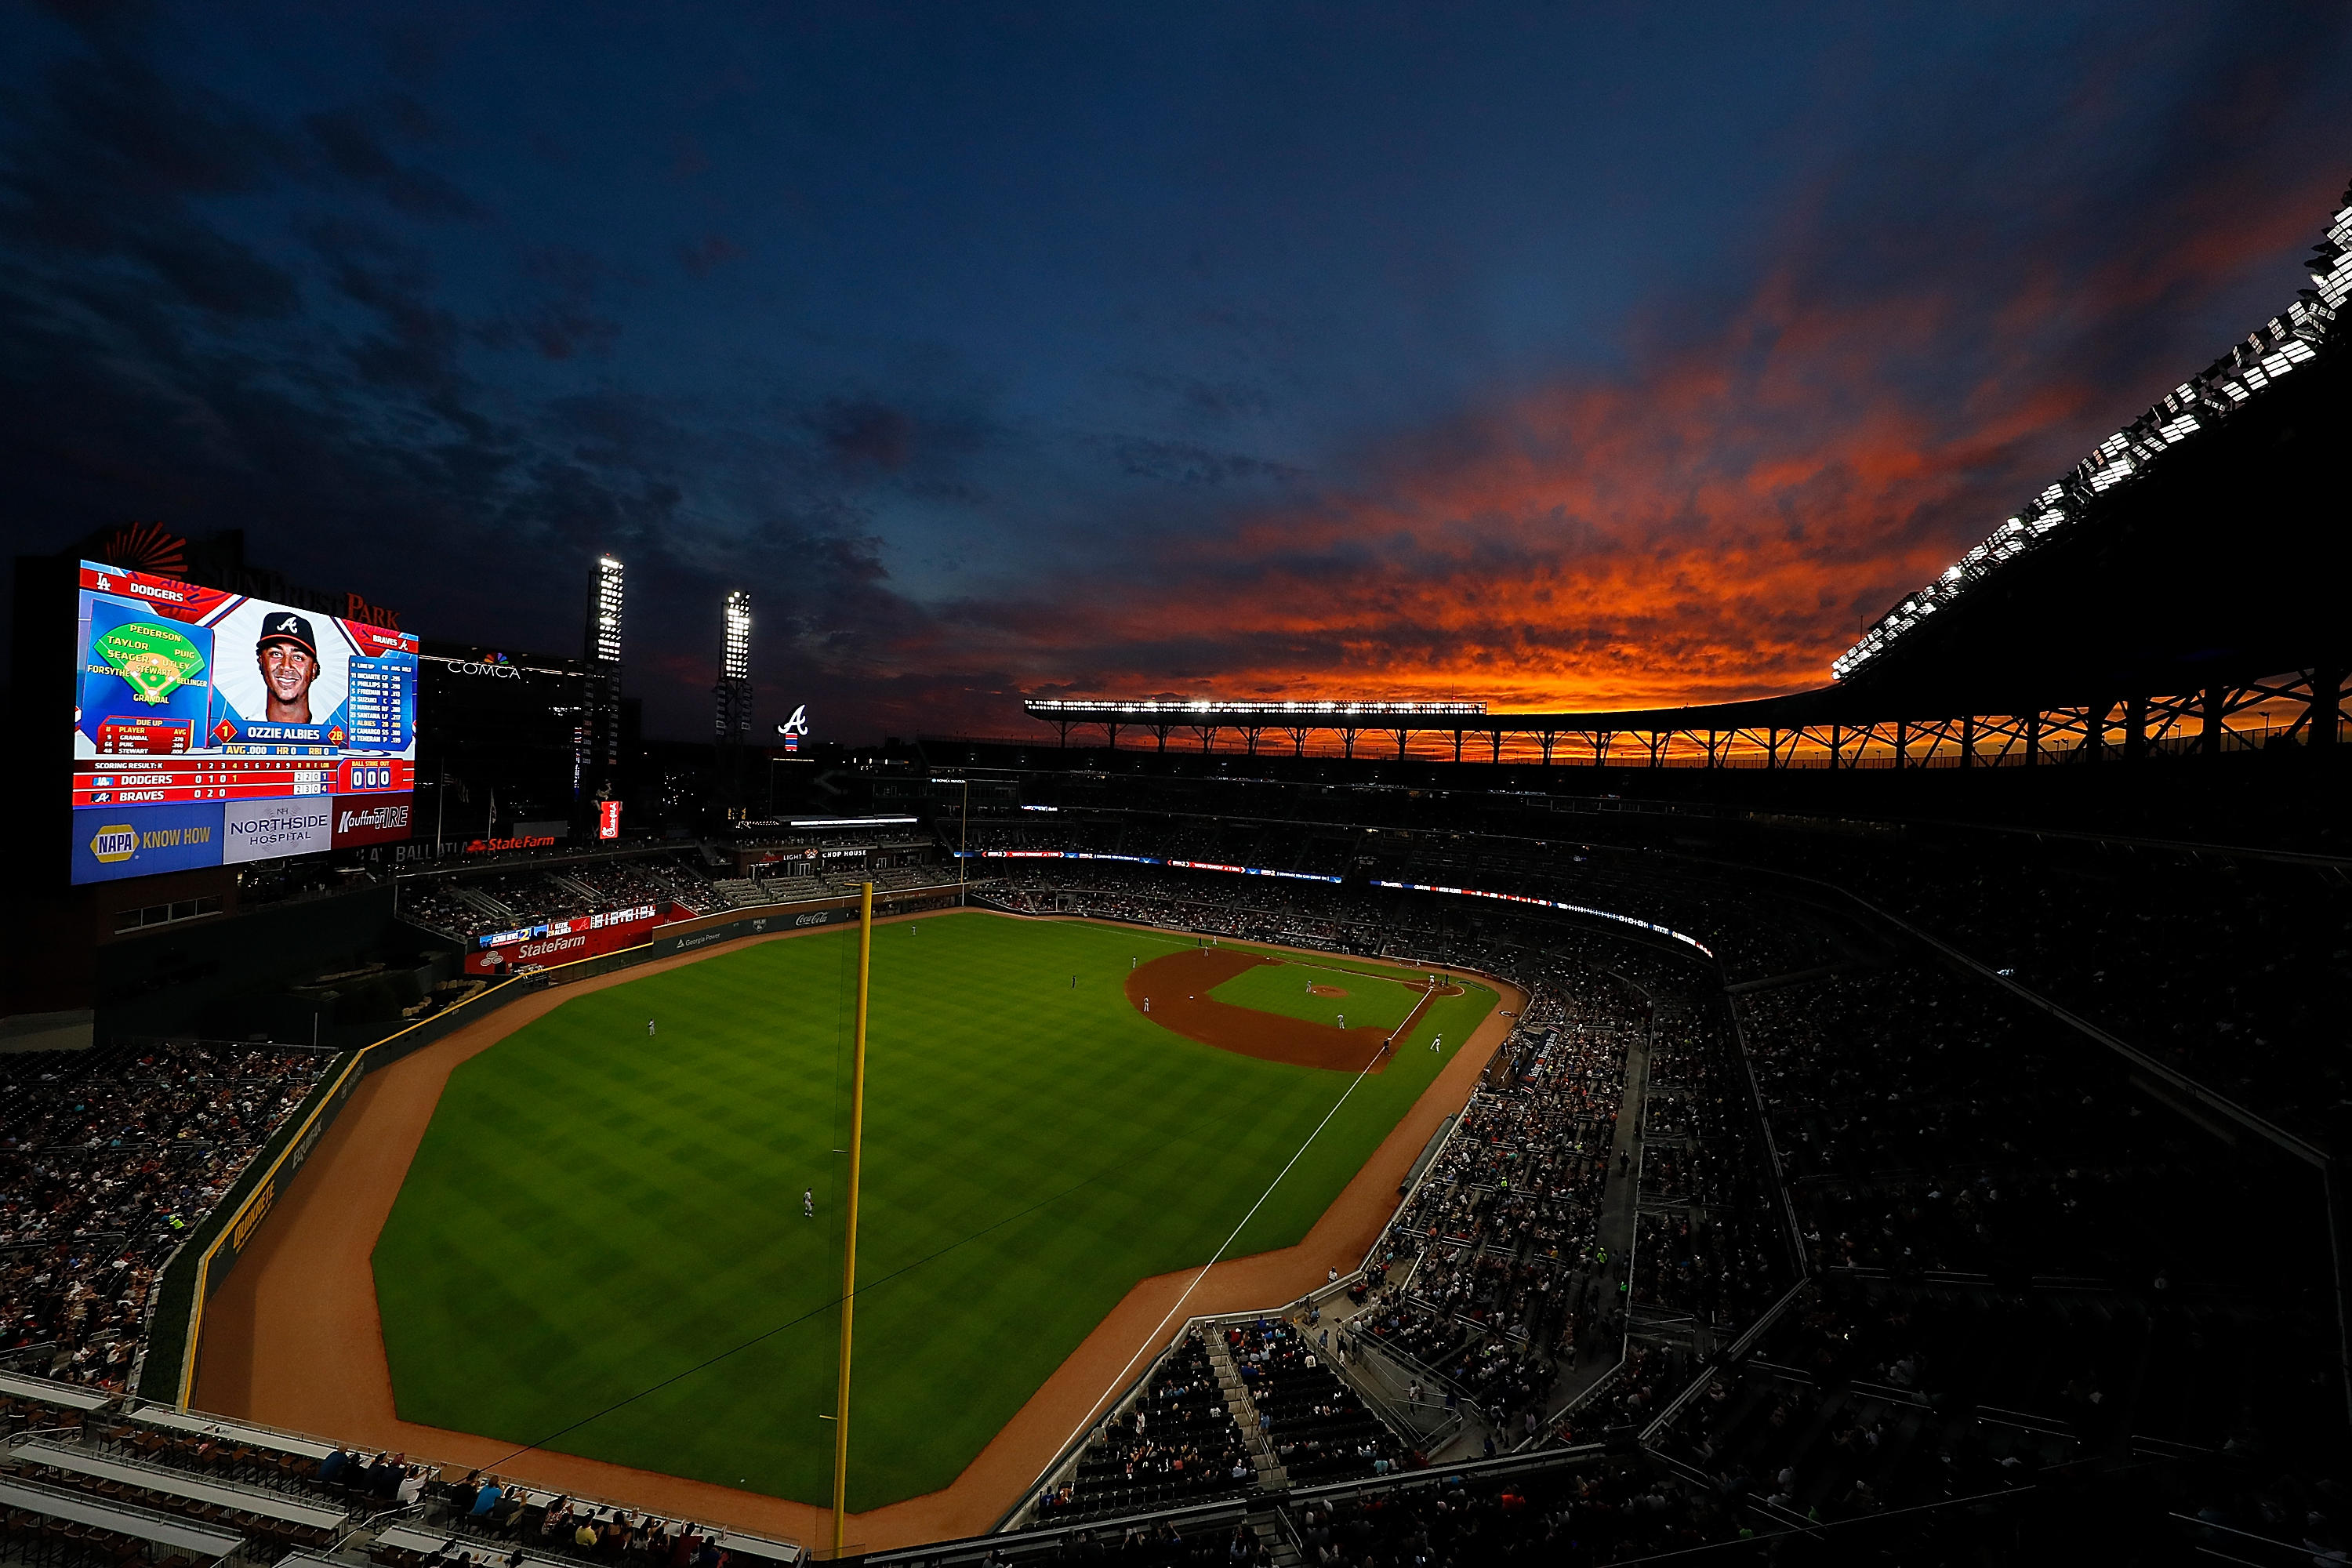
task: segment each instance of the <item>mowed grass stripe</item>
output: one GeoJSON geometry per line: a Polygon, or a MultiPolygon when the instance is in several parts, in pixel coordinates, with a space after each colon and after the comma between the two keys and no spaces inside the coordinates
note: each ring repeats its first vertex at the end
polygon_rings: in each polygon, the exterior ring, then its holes
{"type": "MultiPolygon", "coordinates": [[[[842,1042],[851,931],[764,944],[573,999],[456,1071],[375,1252],[376,1276],[401,1415],[520,1443],[536,1441],[803,1313],[803,1323],[556,1439],[563,1451],[821,1503],[828,1492],[839,1226],[842,1042]],[[799,1214],[803,1186],[824,1206],[814,1223],[799,1214]]],[[[1205,1261],[1348,1086],[1349,1075],[1256,1061],[1184,1040],[1137,1016],[1122,994],[1130,965],[1189,943],[1182,938],[1078,922],[1022,922],[973,914],[876,930],[852,1506],[867,1509],[947,1485],[1138,1279],[1205,1261]]],[[[1297,1242],[1444,1063],[1420,1045],[1435,1026],[1455,1049],[1495,1000],[1481,989],[1433,1005],[1388,1069],[1365,1080],[1239,1239],[1236,1255],[1297,1242]]]]}

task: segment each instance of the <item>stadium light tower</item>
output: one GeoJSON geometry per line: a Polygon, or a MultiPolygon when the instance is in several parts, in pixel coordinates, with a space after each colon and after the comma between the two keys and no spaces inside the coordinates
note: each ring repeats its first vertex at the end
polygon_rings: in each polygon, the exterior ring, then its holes
{"type": "Polygon", "coordinates": [[[598,558],[596,576],[592,587],[586,657],[593,664],[619,665],[621,658],[621,637],[625,585],[625,564],[607,553],[598,558]]]}
{"type": "Polygon", "coordinates": [[[750,595],[740,589],[729,593],[724,606],[725,630],[724,674],[728,679],[745,679],[749,678],[750,643],[751,621],[750,595]]]}
{"type": "Polygon", "coordinates": [[[753,689],[749,672],[751,623],[751,600],[747,590],[730,591],[723,605],[723,643],[722,675],[714,689],[716,737],[721,744],[746,744],[751,730],[753,689]]]}
{"type": "Polygon", "coordinates": [[[620,763],[621,638],[625,590],[625,563],[609,554],[600,554],[589,590],[583,654],[586,666],[585,703],[577,734],[574,776],[575,795],[584,795],[600,783],[609,783],[620,763]]]}

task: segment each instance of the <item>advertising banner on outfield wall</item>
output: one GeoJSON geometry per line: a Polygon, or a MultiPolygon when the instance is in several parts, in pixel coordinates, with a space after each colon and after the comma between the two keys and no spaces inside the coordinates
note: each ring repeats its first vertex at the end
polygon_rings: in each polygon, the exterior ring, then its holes
{"type": "Polygon", "coordinates": [[[650,906],[550,922],[529,931],[498,933],[466,956],[466,972],[478,975],[499,975],[520,967],[562,963],[632,947],[649,940],[656,915],[650,906]]]}
{"type": "Polygon", "coordinates": [[[856,907],[839,908],[747,917],[688,932],[667,934],[655,939],[653,957],[667,956],[742,938],[854,921],[859,918],[856,907]]]}

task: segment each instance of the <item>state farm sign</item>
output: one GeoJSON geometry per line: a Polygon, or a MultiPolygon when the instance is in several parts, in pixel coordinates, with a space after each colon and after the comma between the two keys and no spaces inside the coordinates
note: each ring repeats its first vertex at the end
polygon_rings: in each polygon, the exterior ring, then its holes
{"type": "Polygon", "coordinates": [[[650,906],[640,907],[553,921],[528,930],[495,933],[478,940],[481,944],[466,955],[466,972],[482,975],[499,975],[521,967],[554,965],[638,945],[649,940],[656,921],[656,910],[650,906]]]}

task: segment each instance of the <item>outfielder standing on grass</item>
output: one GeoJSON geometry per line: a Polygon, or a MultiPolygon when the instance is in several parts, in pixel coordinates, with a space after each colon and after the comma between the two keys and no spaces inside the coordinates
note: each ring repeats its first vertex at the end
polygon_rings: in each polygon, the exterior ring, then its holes
{"type": "Polygon", "coordinates": [[[804,1217],[814,1217],[813,1188],[804,1188],[803,1198],[803,1212],[804,1217]]]}
{"type": "Polygon", "coordinates": [[[649,1037],[656,1036],[656,1020],[650,1017],[647,1021],[647,1033],[649,1037]]]}

